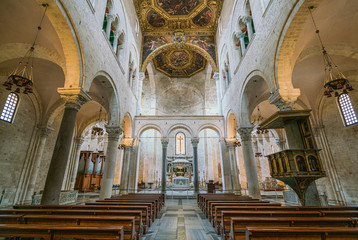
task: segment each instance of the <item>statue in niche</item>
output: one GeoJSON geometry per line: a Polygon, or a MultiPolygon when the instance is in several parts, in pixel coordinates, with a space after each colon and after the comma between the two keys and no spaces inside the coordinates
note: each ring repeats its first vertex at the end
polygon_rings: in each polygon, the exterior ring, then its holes
{"type": "Polygon", "coordinates": [[[315,156],[311,155],[308,156],[308,160],[310,167],[311,171],[319,171],[319,167],[318,165],[317,158],[315,156]]]}
{"type": "Polygon", "coordinates": [[[307,169],[304,157],[300,156],[296,156],[296,163],[299,171],[302,172],[306,172],[307,170],[307,169]]]}

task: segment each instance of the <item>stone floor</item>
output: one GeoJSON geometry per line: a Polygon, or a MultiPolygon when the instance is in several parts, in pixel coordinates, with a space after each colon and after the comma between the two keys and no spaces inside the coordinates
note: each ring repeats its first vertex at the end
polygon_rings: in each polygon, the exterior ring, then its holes
{"type": "Polygon", "coordinates": [[[196,199],[167,199],[164,207],[159,217],[149,229],[148,233],[144,236],[143,240],[217,240],[222,239],[215,232],[212,226],[202,212],[197,206],[196,199]]]}

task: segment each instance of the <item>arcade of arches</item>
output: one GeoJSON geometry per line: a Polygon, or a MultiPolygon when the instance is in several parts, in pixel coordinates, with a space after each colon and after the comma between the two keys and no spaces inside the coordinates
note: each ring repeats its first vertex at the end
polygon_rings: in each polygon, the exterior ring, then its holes
{"type": "Polygon", "coordinates": [[[0,164],[2,171],[0,178],[0,204],[4,206],[33,203],[56,204],[65,202],[85,193],[104,199],[114,194],[124,194],[132,192],[163,192],[169,194],[195,194],[206,191],[209,180],[217,192],[229,192],[260,198],[274,191],[283,196],[295,199],[296,193],[277,176],[277,171],[287,172],[287,165],[270,160],[275,154],[298,151],[318,153],[319,162],[310,155],[304,164],[296,157],[296,170],[323,175],[309,185],[312,199],[306,199],[306,203],[340,205],[358,204],[358,137],[357,113],[358,109],[358,92],[354,91],[331,97],[324,96],[325,74],[320,44],[307,7],[314,6],[312,12],[327,51],[352,86],[358,86],[358,2],[349,0],[294,0],[288,1],[266,0],[192,0],[180,1],[158,0],[133,1],[119,0],[2,0],[0,4],[0,114],[0,164]],[[48,4],[35,46],[33,61],[33,93],[24,94],[22,85],[2,86],[31,46],[44,11],[43,2],[48,4]],[[305,118],[297,118],[301,131],[294,131],[291,113],[308,113],[305,118]],[[278,111],[287,121],[276,121],[269,118],[278,111]]]}

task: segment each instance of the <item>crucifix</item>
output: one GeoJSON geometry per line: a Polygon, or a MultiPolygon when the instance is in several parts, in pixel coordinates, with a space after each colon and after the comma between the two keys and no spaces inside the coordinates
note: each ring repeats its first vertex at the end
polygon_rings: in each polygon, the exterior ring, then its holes
{"type": "Polygon", "coordinates": [[[179,143],[179,154],[183,154],[184,150],[183,152],[182,146],[182,143],[184,139],[182,136],[180,136],[178,137],[179,143]]]}

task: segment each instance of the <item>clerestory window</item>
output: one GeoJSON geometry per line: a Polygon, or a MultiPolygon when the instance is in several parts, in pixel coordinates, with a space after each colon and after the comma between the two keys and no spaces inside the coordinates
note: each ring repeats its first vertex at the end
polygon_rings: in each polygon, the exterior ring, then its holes
{"type": "Polygon", "coordinates": [[[10,93],[7,98],[5,105],[1,114],[0,119],[1,120],[11,123],[13,122],[14,116],[18,103],[19,98],[17,94],[13,93],[10,93]]]}
{"type": "Polygon", "coordinates": [[[348,95],[348,94],[343,93],[345,94],[341,94],[338,99],[338,103],[340,107],[341,112],[345,125],[345,126],[349,126],[358,123],[358,119],[356,114],[349,96],[348,95]]]}

